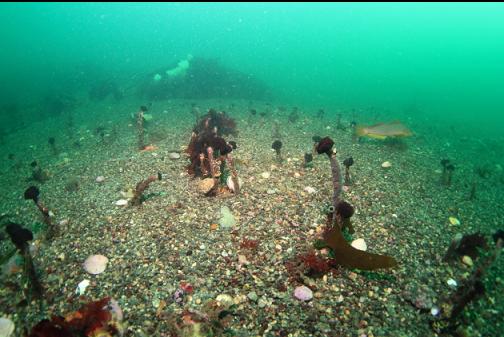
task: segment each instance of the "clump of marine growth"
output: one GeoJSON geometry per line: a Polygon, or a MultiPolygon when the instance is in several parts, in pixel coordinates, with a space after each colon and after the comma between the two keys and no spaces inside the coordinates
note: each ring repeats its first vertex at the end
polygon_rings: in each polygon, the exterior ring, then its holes
{"type": "Polygon", "coordinates": [[[334,257],[334,262],[339,265],[350,268],[356,268],[364,270],[373,270],[383,268],[390,268],[396,266],[397,262],[394,258],[389,256],[370,253],[352,247],[345,239],[343,235],[344,228],[348,228],[349,231],[353,231],[349,220],[354,213],[354,208],[348,202],[341,200],[340,196],[342,188],[342,180],[340,167],[336,157],[336,152],[333,148],[334,143],[331,138],[325,137],[318,142],[316,148],[317,154],[326,154],[330,160],[332,173],[333,193],[332,207],[328,217],[328,227],[323,236],[323,244],[331,249],[334,257]]]}
{"type": "Polygon", "coordinates": [[[58,155],[59,151],[56,145],[56,141],[54,137],[50,137],[48,140],[48,143],[50,148],[53,155],[58,155]]]}
{"type": "MultiPolygon", "coordinates": [[[[441,302],[441,311],[438,317],[433,321],[431,325],[434,331],[439,334],[458,336],[458,332],[463,322],[467,321],[467,318],[461,315],[471,302],[475,302],[483,297],[486,291],[485,282],[484,278],[488,270],[500,256],[504,245],[504,230],[497,230],[492,236],[495,246],[490,253],[483,253],[477,266],[468,277],[464,279],[454,292],[441,302]]],[[[487,248],[486,243],[483,238],[479,233],[475,233],[467,239],[462,244],[470,248],[472,252],[475,246],[487,248]]]]}
{"type": "Polygon", "coordinates": [[[452,176],[455,169],[455,167],[451,162],[449,159],[442,159],[441,162],[442,167],[441,184],[445,186],[450,186],[452,182],[452,176]]]}
{"type": "Polygon", "coordinates": [[[115,300],[107,297],[100,300],[88,303],[82,306],[78,311],[70,313],[64,317],[62,316],[53,315],[50,320],[46,318],[33,327],[28,337],[103,337],[122,336],[124,331],[121,323],[123,316],[122,311],[115,300]]]}
{"type": "Polygon", "coordinates": [[[272,144],[272,149],[274,150],[276,154],[276,159],[278,163],[282,162],[282,158],[281,151],[283,145],[281,141],[279,140],[275,140],[272,144]]]}
{"type": "Polygon", "coordinates": [[[46,235],[47,239],[51,239],[55,237],[58,233],[56,227],[52,221],[49,209],[45,207],[43,203],[39,200],[40,190],[35,186],[30,186],[25,190],[24,195],[24,200],[32,200],[36,206],[42,216],[43,221],[47,226],[47,233],[46,235]]]}
{"type": "Polygon", "coordinates": [[[234,162],[231,152],[238,147],[235,141],[228,142],[222,137],[230,135],[237,136],[236,122],[224,112],[219,112],[211,108],[206,115],[202,116],[193,129],[191,139],[186,151],[189,155],[190,159],[190,163],[187,169],[189,174],[200,179],[200,191],[207,196],[214,196],[218,194],[228,192],[239,193],[240,189],[240,184],[234,162]]]}
{"type": "Polygon", "coordinates": [[[150,184],[155,181],[161,181],[162,177],[161,173],[156,174],[158,175],[153,175],[137,183],[135,190],[133,194],[133,198],[131,200],[131,205],[136,206],[137,206],[141,205],[146,198],[144,194],[144,191],[149,188],[150,184]]]}
{"type": "Polygon", "coordinates": [[[30,163],[31,169],[32,167],[32,172],[31,176],[26,180],[29,181],[35,181],[39,183],[43,183],[50,179],[50,175],[49,171],[42,169],[42,168],[36,160],[35,160],[30,163]]]}
{"type": "Polygon", "coordinates": [[[149,109],[145,106],[141,106],[139,110],[136,115],[136,119],[137,139],[138,149],[143,151],[146,147],[145,142],[145,128],[144,124],[145,120],[145,115],[149,109]]]}
{"type": "Polygon", "coordinates": [[[350,185],[351,183],[350,167],[354,164],[354,161],[352,157],[349,157],[343,161],[343,164],[345,168],[345,175],[344,182],[345,180],[345,185],[350,185]]]}
{"type": "Polygon", "coordinates": [[[29,247],[29,241],[33,241],[33,233],[27,229],[18,224],[10,222],[6,226],[6,232],[22,257],[24,262],[23,267],[23,271],[32,294],[34,298],[42,298],[43,290],[37,275],[35,269],[29,247]]]}

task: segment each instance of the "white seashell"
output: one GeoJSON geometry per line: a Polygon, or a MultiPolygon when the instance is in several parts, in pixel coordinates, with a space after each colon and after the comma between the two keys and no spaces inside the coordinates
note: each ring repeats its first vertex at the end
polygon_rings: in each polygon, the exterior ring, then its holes
{"type": "Polygon", "coordinates": [[[448,287],[449,286],[453,288],[457,287],[457,282],[453,279],[451,278],[447,280],[448,287]]]}
{"type": "Polygon", "coordinates": [[[86,279],[82,281],[78,284],[76,291],[76,295],[77,294],[80,296],[84,294],[86,289],[90,284],[90,281],[86,279]]]}
{"type": "Polygon", "coordinates": [[[381,166],[383,168],[390,168],[392,166],[391,162],[387,161],[386,161],[382,163],[381,166]]]}
{"type": "Polygon", "coordinates": [[[15,329],[15,326],[13,322],[9,318],[5,317],[1,317],[0,320],[0,336],[3,337],[7,337],[11,336],[15,329]]]}
{"type": "Polygon", "coordinates": [[[308,186],[304,188],[304,192],[305,191],[310,194],[312,194],[316,192],[316,190],[312,187],[308,186]]]}
{"type": "Polygon", "coordinates": [[[352,240],[351,246],[357,249],[362,251],[366,251],[367,249],[367,245],[364,239],[360,238],[353,241],[352,240]]]}
{"type": "Polygon", "coordinates": [[[128,200],[124,199],[119,199],[121,200],[117,200],[115,203],[115,205],[120,206],[124,206],[128,204],[128,200]]]}
{"type": "MultiPolygon", "coordinates": [[[[227,180],[226,181],[227,186],[234,194],[235,190],[234,182],[231,176],[228,176],[227,180]]],[[[241,178],[239,176],[238,178],[238,187],[241,188],[243,183],[241,178]]]]}
{"type": "Polygon", "coordinates": [[[94,275],[101,274],[106,268],[108,262],[108,258],[102,255],[90,255],[85,261],[83,265],[85,271],[89,273],[94,275]]]}

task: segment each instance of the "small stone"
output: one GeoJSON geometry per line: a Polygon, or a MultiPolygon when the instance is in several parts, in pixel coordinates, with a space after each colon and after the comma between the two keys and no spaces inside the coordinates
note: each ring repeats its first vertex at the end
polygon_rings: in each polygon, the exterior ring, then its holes
{"type": "Polygon", "coordinates": [[[103,176],[99,176],[95,179],[96,183],[102,184],[101,183],[105,182],[105,177],[103,176]]]}
{"type": "Polygon", "coordinates": [[[311,187],[312,186],[308,186],[304,188],[304,192],[305,190],[308,194],[312,194],[316,192],[315,188],[311,187]]]}
{"type": "Polygon", "coordinates": [[[294,175],[295,178],[300,178],[301,176],[299,172],[295,172],[294,175]]]}
{"type": "Polygon", "coordinates": [[[254,291],[252,291],[248,293],[247,296],[250,300],[256,302],[258,300],[258,296],[256,292],[254,291]]]}
{"type": "Polygon", "coordinates": [[[5,317],[1,317],[0,320],[0,336],[3,337],[7,337],[11,336],[15,329],[15,326],[13,322],[9,318],[5,317]]]}
{"type": "Polygon", "coordinates": [[[181,157],[179,153],[175,152],[172,152],[168,154],[168,158],[172,160],[176,160],[181,158],[179,157],[181,157]]]}
{"type": "Polygon", "coordinates": [[[457,287],[457,282],[453,279],[451,278],[447,280],[448,287],[449,285],[452,289],[453,288],[457,287]]]}
{"type": "Polygon", "coordinates": [[[249,264],[249,262],[246,257],[245,255],[238,255],[238,262],[240,265],[244,265],[249,264]]]}
{"type": "Polygon", "coordinates": [[[462,259],[462,262],[466,265],[470,267],[474,266],[473,265],[473,261],[471,257],[466,255],[464,255],[462,259]]]}
{"type": "Polygon", "coordinates": [[[230,209],[226,206],[222,206],[220,210],[220,215],[219,224],[221,228],[225,229],[229,229],[233,228],[236,224],[236,220],[233,214],[230,209]]]}
{"type": "Polygon", "coordinates": [[[433,316],[437,316],[440,312],[440,309],[437,307],[432,307],[430,313],[431,311],[431,315],[433,316]]]}
{"type": "Polygon", "coordinates": [[[310,301],[313,297],[313,293],[311,289],[305,286],[297,286],[294,291],[294,295],[298,300],[305,301],[310,301]]]}
{"type": "Polygon", "coordinates": [[[382,163],[381,166],[383,168],[390,168],[392,166],[391,162],[387,161],[386,161],[382,163]]]}
{"type": "Polygon", "coordinates": [[[357,249],[362,251],[366,251],[367,249],[367,245],[364,239],[360,238],[353,241],[352,240],[351,246],[357,249]]]}
{"type": "Polygon", "coordinates": [[[215,182],[213,178],[206,178],[202,180],[199,180],[197,184],[197,188],[198,192],[202,194],[206,194],[215,186],[215,182]]]}
{"type": "Polygon", "coordinates": [[[267,189],[266,193],[271,195],[276,193],[276,190],[274,189],[267,189]]]}
{"type": "Polygon", "coordinates": [[[269,179],[270,177],[270,173],[268,172],[263,172],[262,174],[261,172],[261,177],[264,179],[269,179]]]}
{"type": "Polygon", "coordinates": [[[223,305],[225,308],[229,307],[234,304],[234,300],[233,297],[227,294],[221,294],[216,297],[216,301],[223,305]]]}

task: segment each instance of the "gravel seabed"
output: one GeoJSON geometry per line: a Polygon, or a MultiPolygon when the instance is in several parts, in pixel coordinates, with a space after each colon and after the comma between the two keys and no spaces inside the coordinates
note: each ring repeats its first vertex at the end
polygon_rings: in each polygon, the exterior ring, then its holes
{"type": "MultiPolygon", "coordinates": [[[[455,133],[442,134],[440,127],[409,121],[416,136],[405,141],[405,148],[370,140],[353,142],[350,130],[337,130],[334,116],[316,120],[313,107],[299,107],[301,118],[295,124],[287,121],[291,106],[278,110],[280,104],[268,105],[262,102],[212,100],[198,101],[173,100],[154,103],[150,111],[155,118],[147,125],[148,140],[159,148],[152,152],[139,152],[136,148],[135,124],[130,115],[138,109],[138,102],[87,104],[76,111],[73,127],[69,130],[64,117],[35,124],[6,137],[1,145],[0,212],[10,219],[27,225],[40,220],[33,203],[23,200],[23,190],[31,184],[25,180],[31,175],[30,161],[35,160],[51,173],[51,178],[40,186],[42,202],[54,213],[55,223],[65,220],[58,237],[51,242],[36,242],[35,263],[48,296],[42,311],[35,302],[22,307],[21,273],[3,273],[0,303],[0,316],[7,315],[16,323],[16,337],[50,314],[63,314],[76,310],[83,301],[110,296],[117,299],[124,312],[127,336],[170,336],[168,313],[176,316],[188,308],[202,310],[204,303],[222,294],[231,295],[236,305],[235,314],[227,325],[238,336],[435,336],[429,325],[432,315],[413,304],[420,298],[437,305],[453,291],[445,282],[451,277],[459,282],[472,270],[461,262],[443,263],[442,258],[453,236],[458,232],[466,234],[478,231],[488,234],[503,226],[504,212],[502,206],[503,174],[498,165],[487,180],[473,174],[475,158],[498,164],[503,150],[483,141],[477,142],[455,133]],[[340,162],[348,156],[353,156],[352,183],[342,195],[357,208],[353,218],[354,238],[365,238],[369,251],[394,256],[399,262],[398,268],[371,274],[339,268],[321,278],[304,280],[314,294],[313,300],[305,303],[293,298],[294,288],[302,284],[290,281],[284,263],[299,253],[310,249],[325,227],[324,207],[332,200],[330,163],[324,156],[315,156],[312,168],[303,168],[303,154],[312,150],[312,135],[333,137],[340,162]],[[239,195],[209,198],[200,195],[185,169],[188,162],[183,150],[189,141],[195,118],[190,111],[194,101],[202,112],[211,107],[224,110],[237,120],[239,135],[228,139],[239,143],[234,153],[243,185],[239,195]],[[139,207],[121,207],[114,204],[122,197],[120,192],[134,187],[137,182],[157,172],[163,173],[163,180],[152,183],[146,193],[152,196],[139,207]],[[101,275],[88,275],[82,267],[83,261],[92,254],[103,254],[109,258],[107,269],[101,275]],[[452,186],[448,188],[440,185],[440,158],[449,157],[457,165],[452,186]],[[213,229],[222,206],[228,206],[238,222],[233,230],[213,229]],[[174,303],[171,297],[182,281],[192,284],[195,291],[184,299],[184,307],[174,303]],[[280,126],[283,162],[278,164],[271,146],[276,123],[280,126]],[[83,299],[74,294],[77,284],[86,278],[91,281],[83,299]],[[55,137],[60,155],[53,155],[46,142],[51,135],[55,137]],[[257,250],[240,248],[243,239],[258,240],[257,250]],[[259,112],[269,110],[273,113],[264,118],[250,115],[251,106],[259,112]],[[476,200],[468,200],[473,181],[478,184],[476,200]],[[66,191],[65,186],[75,179],[78,183],[78,191],[66,191]],[[165,315],[157,313],[160,301],[166,301],[165,315]],[[93,131],[101,125],[106,133],[103,139],[93,131]],[[180,159],[169,159],[169,152],[183,152],[180,159]],[[449,225],[450,215],[460,220],[460,226],[449,225]],[[393,165],[387,169],[380,167],[385,160],[393,165]],[[96,183],[97,176],[105,176],[105,182],[96,183]],[[17,155],[15,160],[7,159],[9,152],[17,155]],[[315,193],[306,192],[305,187],[314,187],[315,193]],[[261,177],[263,172],[270,172],[268,180],[261,177]],[[248,263],[239,262],[239,255],[244,256],[248,263]]],[[[500,336],[504,330],[502,270],[504,266],[502,257],[488,274],[487,295],[464,313],[468,336],[500,336]]],[[[13,247],[4,239],[1,253],[13,247]]],[[[343,123],[350,124],[350,114],[343,113],[343,123]]]]}

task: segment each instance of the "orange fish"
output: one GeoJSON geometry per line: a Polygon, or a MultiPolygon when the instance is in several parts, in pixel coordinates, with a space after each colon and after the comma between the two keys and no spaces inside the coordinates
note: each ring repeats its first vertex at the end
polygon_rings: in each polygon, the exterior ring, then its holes
{"type": "Polygon", "coordinates": [[[158,149],[158,147],[153,145],[148,145],[144,147],[140,152],[147,152],[154,151],[158,149]]]}
{"type": "Polygon", "coordinates": [[[394,121],[387,123],[381,123],[369,126],[356,126],[355,134],[359,137],[366,137],[383,140],[383,139],[390,138],[408,137],[413,135],[411,131],[404,125],[399,121],[394,121]]]}

